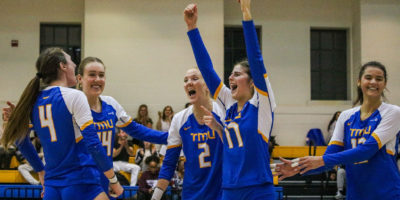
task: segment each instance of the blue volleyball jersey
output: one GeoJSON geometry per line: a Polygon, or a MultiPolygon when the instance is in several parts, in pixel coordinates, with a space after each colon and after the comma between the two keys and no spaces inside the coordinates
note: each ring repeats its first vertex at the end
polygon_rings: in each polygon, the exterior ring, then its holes
{"type": "MultiPolygon", "coordinates": [[[[185,169],[185,176],[183,183],[182,199],[187,200],[196,199],[214,200],[219,199],[221,194],[222,174],[222,143],[218,134],[205,125],[200,125],[196,120],[192,111],[193,105],[176,114],[172,120],[169,132],[167,152],[159,175],[159,179],[171,180],[174,173],[179,156],[182,148],[186,160],[184,165],[185,169]]],[[[215,118],[220,122],[224,115],[224,111],[220,109],[214,101],[212,112],[215,118]]]]}
{"type": "Polygon", "coordinates": [[[31,120],[34,129],[37,133],[43,147],[46,164],[45,167],[45,185],[54,186],[65,186],[77,184],[98,184],[99,180],[99,173],[96,167],[89,165],[83,161],[88,159],[89,155],[82,153],[82,149],[81,145],[85,144],[88,150],[99,164],[102,172],[112,168],[112,163],[106,158],[105,153],[97,136],[93,123],[92,117],[86,96],[80,91],[73,89],[62,87],[53,86],[41,91],[33,108],[31,120]]]}
{"type": "Polygon", "coordinates": [[[211,60],[203,43],[198,29],[190,30],[188,34],[198,66],[213,97],[226,111],[226,116],[224,120],[225,131],[223,139],[224,144],[223,165],[223,188],[239,188],[273,182],[272,174],[269,166],[270,158],[268,151],[268,143],[273,124],[273,112],[276,107],[273,94],[263,62],[253,21],[243,21],[243,27],[250,70],[255,86],[254,96],[246,103],[240,112],[237,112],[237,103],[232,97],[230,89],[225,86],[214,70],[212,64],[211,60]]]}
{"type": "MultiPolygon", "coordinates": [[[[133,121],[132,117],[128,115],[121,105],[112,97],[108,96],[100,96],[102,107],[101,112],[91,111],[93,118],[94,124],[96,128],[98,136],[109,158],[111,163],[113,159],[112,155],[113,155],[114,140],[116,127],[120,128],[128,134],[134,138],[158,144],[167,144],[168,133],[150,129],[144,126],[133,121]]],[[[108,178],[107,179],[103,173],[101,176],[101,183],[104,189],[108,192],[108,187],[109,183],[108,178]]],[[[91,158],[85,162],[94,166],[94,162],[91,158]]]]}
{"type": "Polygon", "coordinates": [[[333,135],[323,159],[327,168],[340,164],[345,164],[346,168],[347,188],[347,199],[364,200],[371,200],[380,199],[385,200],[400,199],[400,176],[396,161],[399,138],[400,125],[399,121],[400,117],[400,108],[394,105],[382,103],[378,109],[369,117],[362,121],[360,117],[360,106],[342,112],[337,121],[333,135]]]}

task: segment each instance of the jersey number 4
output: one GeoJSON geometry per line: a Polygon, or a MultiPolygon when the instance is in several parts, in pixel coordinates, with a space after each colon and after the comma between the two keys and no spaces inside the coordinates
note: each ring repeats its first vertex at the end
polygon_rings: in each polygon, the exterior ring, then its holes
{"type": "Polygon", "coordinates": [[[50,104],[45,105],[47,106],[40,106],[38,107],[39,111],[39,117],[42,129],[43,128],[48,127],[50,134],[51,142],[56,142],[57,140],[57,138],[53,120],[52,113],[52,105],[50,104]]]}

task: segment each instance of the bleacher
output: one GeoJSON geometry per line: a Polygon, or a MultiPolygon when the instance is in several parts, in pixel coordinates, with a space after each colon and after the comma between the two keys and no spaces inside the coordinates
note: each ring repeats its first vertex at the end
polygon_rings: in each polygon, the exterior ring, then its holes
{"type": "MultiPolygon", "coordinates": [[[[322,175],[302,176],[297,175],[278,182],[276,177],[274,177],[274,183],[276,186],[276,191],[279,198],[277,199],[302,199],[306,200],[313,199],[333,199],[336,192],[336,181],[329,181],[326,174],[320,174],[322,175]]],[[[6,170],[0,170],[0,199],[9,198],[28,198],[39,198],[38,193],[40,196],[41,186],[35,186],[29,185],[25,179],[20,174],[16,168],[19,164],[14,157],[10,167],[16,169],[6,170]]],[[[276,146],[271,156],[275,162],[279,162],[279,157],[291,159],[311,155],[323,155],[326,149],[326,146],[311,147],[307,146],[276,146]]],[[[137,187],[125,187],[126,190],[122,198],[129,198],[136,194],[137,187]]],[[[130,174],[125,172],[119,172],[126,177],[129,182],[130,179],[130,174]]],[[[135,158],[131,158],[129,162],[133,163],[135,158]]]]}

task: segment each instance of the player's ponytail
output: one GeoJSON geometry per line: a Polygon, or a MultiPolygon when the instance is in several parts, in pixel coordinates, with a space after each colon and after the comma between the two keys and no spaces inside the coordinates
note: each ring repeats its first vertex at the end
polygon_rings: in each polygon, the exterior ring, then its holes
{"type": "Polygon", "coordinates": [[[37,72],[35,76],[28,84],[22,94],[15,108],[10,117],[9,121],[6,126],[3,135],[1,139],[2,144],[7,147],[10,145],[22,140],[28,135],[30,119],[32,113],[33,107],[39,94],[41,85],[46,86],[58,78],[58,72],[60,67],[60,63],[66,63],[66,59],[63,51],[59,48],[48,48],[42,52],[37,60],[36,65],[37,72]]]}

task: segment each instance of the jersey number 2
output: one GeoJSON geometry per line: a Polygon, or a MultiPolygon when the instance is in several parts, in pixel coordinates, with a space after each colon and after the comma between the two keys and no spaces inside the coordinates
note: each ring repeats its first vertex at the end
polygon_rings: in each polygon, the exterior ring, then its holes
{"type": "Polygon", "coordinates": [[[44,106],[39,106],[39,117],[42,129],[43,128],[48,127],[50,134],[51,142],[56,142],[57,140],[57,138],[53,120],[52,115],[52,106],[51,104],[47,104],[44,109],[44,106]]]}
{"type": "Polygon", "coordinates": [[[205,157],[209,157],[210,156],[210,152],[209,147],[207,143],[198,143],[198,148],[200,149],[204,149],[204,152],[200,153],[199,157],[199,161],[200,167],[201,168],[211,167],[211,161],[205,161],[205,157]]]}

